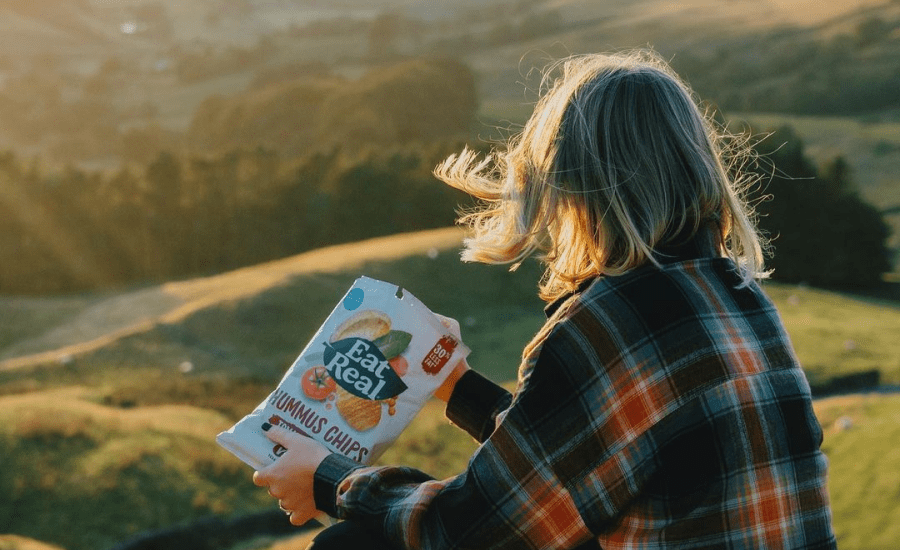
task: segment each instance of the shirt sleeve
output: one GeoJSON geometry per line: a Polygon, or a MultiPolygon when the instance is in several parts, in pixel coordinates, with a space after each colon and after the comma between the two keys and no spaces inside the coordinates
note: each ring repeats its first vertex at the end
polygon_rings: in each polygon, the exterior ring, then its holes
{"type": "MultiPolygon", "coordinates": [[[[354,519],[382,532],[398,548],[442,549],[447,548],[570,548],[593,538],[580,513],[572,491],[602,456],[583,454],[577,443],[597,439],[590,434],[596,402],[588,394],[597,385],[597,367],[581,348],[584,340],[570,331],[554,331],[536,351],[536,360],[523,373],[511,406],[496,417],[500,420],[470,460],[465,472],[446,480],[435,480],[415,469],[400,467],[360,467],[337,457],[327,460],[316,474],[321,490],[317,499],[318,508],[344,519],[354,519]]],[[[473,432],[483,434],[488,430],[482,422],[473,432]]],[[[471,408],[490,409],[480,401],[471,408]]],[[[477,384],[472,377],[466,383],[477,384]]]]}
{"type": "Polygon", "coordinates": [[[449,420],[468,433],[480,443],[484,443],[496,427],[496,419],[501,412],[509,407],[513,396],[505,389],[486,378],[475,370],[469,370],[459,379],[447,404],[446,413],[449,420]]]}

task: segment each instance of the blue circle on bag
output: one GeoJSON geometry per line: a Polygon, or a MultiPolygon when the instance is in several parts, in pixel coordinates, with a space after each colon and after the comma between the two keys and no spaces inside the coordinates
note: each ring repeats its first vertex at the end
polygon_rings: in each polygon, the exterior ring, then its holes
{"type": "Polygon", "coordinates": [[[348,292],[343,301],[343,305],[345,309],[352,311],[356,309],[362,305],[364,297],[364,291],[359,288],[354,288],[348,292]]]}

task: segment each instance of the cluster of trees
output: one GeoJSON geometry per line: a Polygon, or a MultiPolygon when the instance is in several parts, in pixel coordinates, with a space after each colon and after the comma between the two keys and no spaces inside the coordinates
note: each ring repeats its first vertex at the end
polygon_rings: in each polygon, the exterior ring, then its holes
{"type": "MultiPolygon", "coordinates": [[[[178,156],[164,152],[139,172],[124,169],[110,176],[70,169],[62,174],[46,174],[8,154],[0,156],[0,293],[65,291],[210,273],[281,257],[330,244],[407,231],[451,225],[458,207],[469,199],[435,180],[430,171],[448,154],[460,150],[462,142],[447,141],[372,149],[365,152],[332,147],[288,161],[271,149],[235,150],[216,156],[178,156]]],[[[891,267],[886,242],[889,231],[880,214],[856,194],[846,162],[840,158],[816,168],[804,154],[802,141],[788,128],[782,128],[756,145],[760,183],[754,194],[761,227],[773,240],[775,280],[831,286],[872,285],[891,267]]]]}
{"type": "Polygon", "coordinates": [[[842,157],[835,157],[817,168],[805,155],[802,141],[790,127],[785,126],[774,131],[765,139],[755,145],[758,160],[753,168],[760,176],[760,186],[753,192],[752,201],[756,203],[760,227],[772,241],[774,255],[768,263],[776,280],[834,287],[868,286],[880,282],[882,274],[892,269],[891,255],[887,245],[890,229],[879,210],[861,198],[853,181],[848,162],[842,157]]]}
{"type": "Polygon", "coordinates": [[[140,173],[125,169],[109,176],[72,169],[61,174],[45,175],[9,154],[0,156],[0,293],[31,293],[67,291],[207,274],[286,256],[325,245],[400,232],[451,225],[463,196],[432,178],[431,169],[453,149],[462,148],[459,143],[355,154],[339,149],[312,154],[289,164],[271,150],[234,151],[215,157],[180,157],[164,152],[140,173]]]}
{"type": "Polygon", "coordinates": [[[452,224],[457,198],[431,176],[431,170],[447,154],[460,148],[476,112],[474,78],[466,67],[454,61],[418,59],[380,68],[352,83],[342,78],[314,70],[290,80],[264,78],[240,97],[208,99],[198,111],[188,132],[192,146],[158,153],[153,148],[165,146],[165,133],[154,140],[153,128],[127,131],[120,142],[134,162],[110,174],[73,168],[45,173],[37,162],[23,163],[12,152],[0,158],[0,293],[66,291],[139,281],[160,280],[223,270],[292,254],[319,246],[377,235],[452,224]]]}
{"type": "MultiPolygon", "coordinates": [[[[211,95],[199,105],[185,133],[157,123],[158,107],[151,102],[125,107],[116,102],[119,94],[136,76],[135,69],[116,57],[109,57],[90,77],[65,79],[52,68],[36,69],[6,80],[0,94],[0,114],[5,138],[18,149],[41,149],[56,163],[115,158],[144,165],[162,151],[224,152],[235,148],[263,146],[293,159],[314,149],[329,149],[337,144],[356,147],[424,141],[468,132],[476,110],[475,76],[464,64],[447,59],[415,59],[377,67],[356,81],[336,75],[323,65],[303,62],[261,71],[245,92],[229,97],[211,95]]],[[[194,78],[203,78],[222,67],[213,61],[230,62],[184,51],[176,57],[176,70],[194,74],[194,78]]],[[[242,50],[234,49],[235,68],[243,64],[242,50]]]]}
{"type": "MultiPolygon", "coordinates": [[[[435,165],[469,138],[476,111],[475,78],[466,66],[456,61],[417,59],[379,67],[354,82],[314,64],[298,64],[292,73],[262,74],[242,95],[207,99],[198,109],[183,141],[191,146],[170,146],[182,139],[154,126],[119,132],[107,112],[97,112],[90,132],[102,136],[104,127],[131,163],[110,174],[75,168],[45,172],[38,162],[24,162],[11,153],[0,156],[0,293],[57,292],[210,273],[277,258],[329,244],[385,234],[450,225],[463,196],[438,183],[430,173],[435,165]]],[[[778,279],[829,285],[870,284],[891,268],[885,244],[889,232],[880,214],[856,194],[846,162],[839,159],[817,168],[805,157],[801,140],[786,128],[757,144],[762,185],[756,193],[761,226],[773,239],[776,255],[770,263],[778,279]]],[[[59,91],[39,82],[18,92],[9,85],[0,100],[0,117],[27,126],[33,115],[1,100],[25,95],[25,89],[43,90],[50,104],[59,101],[59,91]]],[[[88,83],[98,96],[125,68],[111,60],[88,83]]],[[[72,125],[73,136],[78,135],[78,118],[59,117],[55,123],[72,125]]]]}

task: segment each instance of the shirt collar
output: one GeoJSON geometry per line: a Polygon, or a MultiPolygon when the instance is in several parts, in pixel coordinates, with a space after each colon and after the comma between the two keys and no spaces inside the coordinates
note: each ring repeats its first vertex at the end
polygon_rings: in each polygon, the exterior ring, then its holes
{"type": "Polygon", "coordinates": [[[545,306],[544,311],[547,318],[551,317],[562,305],[565,302],[573,296],[582,292],[587,289],[590,285],[597,277],[592,277],[582,282],[577,288],[576,290],[569,292],[552,301],[545,306]]]}
{"type": "MultiPolygon", "coordinates": [[[[696,259],[720,256],[715,225],[711,224],[702,228],[694,235],[685,239],[674,238],[665,244],[654,249],[654,254],[658,262],[664,265],[672,264],[696,259]]],[[[598,277],[591,277],[582,282],[577,289],[561,296],[546,305],[544,309],[545,315],[549,318],[568,300],[573,296],[586,290],[598,277]]]]}
{"type": "MultiPolygon", "coordinates": [[[[654,256],[660,264],[669,264],[709,257],[716,257],[720,255],[716,225],[710,224],[700,228],[694,235],[686,237],[677,236],[654,248],[654,256]]],[[[683,230],[682,234],[688,232],[683,230]]]]}

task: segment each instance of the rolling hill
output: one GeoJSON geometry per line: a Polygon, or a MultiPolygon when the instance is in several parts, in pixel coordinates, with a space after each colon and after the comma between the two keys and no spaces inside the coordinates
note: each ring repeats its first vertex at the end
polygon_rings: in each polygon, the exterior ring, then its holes
{"type": "Polygon", "coordinates": [[[335,246],[264,264],[208,277],[176,282],[114,294],[48,299],[50,307],[41,299],[0,297],[0,311],[4,320],[0,328],[0,342],[7,342],[6,346],[0,348],[0,371],[77,357],[114,343],[124,337],[145,332],[160,324],[175,324],[204,309],[251,298],[282,284],[296,276],[349,270],[371,261],[388,261],[416,254],[425,254],[432,249],[445,251],[461,243],[462,235],[458,229],[453,228],[394,237],[378,238],[366,242],[335,246]],[[67,317],[56,324],[43,325],[46,311],[56,308],[67,313],[67,317]]]}
{"type": "MultiPolygon", "coordinates": [[[[459,318],[476,367],[501,383],[513,379],[520,349],[543,320],[534,287],[541,269],[531,262],[512,275],[501,268],[459,263],[460,231],[447,229],[337,246],[213,276],[135,288],[45,297],[0,296],[0,465],[0,533],[0,548],[85,550],[103,548],[154,529],[272,508],[269,498],[251,485],[247,469],[213,443],[212,436],[262,400],[355,277],[362,273],[401,284],[438,311],[459,318]]],[[[742,73],[751,92],[801,82],[811,53],[844,56],[852,49],[883,75],[896,69],[897,28],[873,44],[866,44],[865,25],[875,20],[898,21],[900,4],[896,1],[815,2],[810,0],[639,2],[544,0],[515,3],[527,9],[509,18],[479,1],[343,0],[338,8],[316,13],[316,2],[295,3],[225,0],[192,3],[158,0],[173,23],[169,33],[141,23],[137,8],[150,2],[0,1],[0,41],[8,46],[0,58],[6,114],[33,115],[56,133],[57,114],[40,118],[37,110],[49,103],[68,114],[96,88],[113,90],[97,104],[124,128],[156,123],[176,133],[186,131],[199,105],[212,95],[241,96],[259,75],[309,61],[330,63],[341,76],[351,80],[383,60],[370,59],[367,21],[392,8],[420,23],[395,43],[398,58],[425,51],[458,54],[479,76],[480,119],[486,127],[514,125],[528,114],[535,90],[531,68],[567,53],[652,45],[687,68],[714,101],[719,83],[742,73]],[[786,73],[769,72],[772,51],[785,52],[786,73]],[[197,67],[216,69],[198,80],[183,80],[197,67]],[[359,20],[341,33],[340,15],[359,20]],[[326,24],[306,29],[305,23],[324,14],[326,24]],[[529,31],[528,14],[537,14],[538,32],[529,31]],[[112,51],[121,63],[107,66],[112,51]],[[105,76],[103,66],[121,68],[105,76]]],[[[896,395],[876,392],[819,399],[815,407],[825,427],[836,522],[842,549],[888,548],[900,537],[896,520],[900,505],[895,489],[900,460],[894,447],[900,425],[896,395]]],[[[778,305],[812,382],[826,385],[838,376],[875,372],[886,387],[900,385],[900,311],[896,303],[875,302],[803,286],[766,285],[778,305]]],[[[882,207],[898,204],[896,169],[900,154],[897,110],[829,118],[750,112],[739,114],[762,125],[795,124],[820,158],[849,153],[862,193],[882,207]]],[[[419,466],[436,475],[449,475],[462,466],[472,443],[448,428],[432,405],[384,459],[419,466]]],[[[46,156],[48,164],[69,160],[103,168],[118,167],[122,160],[100,143],[77,159],[85,135],[75,132],[59,141],[26,116],[19,133],[0,128],[0,146],[46,156]]],[[[14,197],[0,196],[18,216],[30,215],[14,197]]],[[[74,236],[58,250],[76,249],[74,236]]]]}

